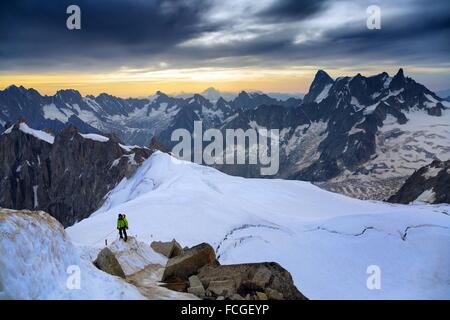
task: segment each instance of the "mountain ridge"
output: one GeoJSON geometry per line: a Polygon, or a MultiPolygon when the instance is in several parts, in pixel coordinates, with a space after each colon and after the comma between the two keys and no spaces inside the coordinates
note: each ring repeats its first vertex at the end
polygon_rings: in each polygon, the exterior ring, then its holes
{"type": "MultiPolygon", "coordinates": [[[[392,76],[385,72],[366,77],[360,74],[350,77],[331,78],[325,71],[319,69],[304,100],[292,99],[281,101],[262,93],[242,91],[234,100],[228,101],[222,98],[212,102],[199,93],[187,98],[173,97],[159,91],[150,98],[118,98],[105,93],[95,96],[82,97],[76,90],[60,90],[53,96],[41,96],[36,90],[13,86],[7,89],[13,93],[0,92],[0,124],[4,125],[23,113],[32,127],[36,129],[50,128],[55,131],[69,124],[74,124],[83,132],[112,132],[128,144],[147,145],[153,136],[169,148],[175,145],[170,136],[173,130],[183,128],[193,133],[193,121],[203,121],[203,129],[215,128],[223,131],[227,129],[279,129],[282,134],[280,141],[280,170],[275,177],[280,178],[312,181],[330,190],[362,198],[385,199],[394,193],[414,170],[436,159],[444,160],[450,149],[448,139],[443,139],[446,135],[450,104],[419,83],[406,76],[401,68],[392,76]],[[381,187],[386,180],[391,181],[389,189],[381,187]]],[[[233,166],[215,165],[226,173],[248,177],[259,177],[259,166],[233,166]]]]}

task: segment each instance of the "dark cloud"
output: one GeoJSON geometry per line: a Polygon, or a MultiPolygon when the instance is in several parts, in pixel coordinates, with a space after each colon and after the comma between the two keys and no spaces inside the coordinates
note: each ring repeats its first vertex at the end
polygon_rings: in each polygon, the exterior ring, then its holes
{"type": "Polygon", "coordinates": [[[297,20],[306,18],[311,16],[322,11],[326,6],[328,0],[278,0],[268,7],[260,12],[259,15],[261,18],[268,19],[272,21],[286,22],[286,20],[297,20]]]}
{"type": "Polygon", "coordinates": [[[0,66],[6,67],[5,62],[10,60],[25,64],[27,59],[32,61],[55,62],[79,58],[96,60],[101,64],[105,59],[124,58],[128,55],[132,60],[137,56],[160,54],[177,44],[202,32],[213,30],[218,27],[203,21],[204,13],[209,7],[211,1],[205,0],[196,1],[176,0],[123,1],[117,0],[84,0],[80,1],[66,0],[50,1],[21,0],[8,3],[2,1],[0,7],[0,66]],[[77,4],[81,7],[82,26],[81,30],[71,31],[66,28],[66,8],[72,4],[77,4]]]}
{"type": "Polygon", "coordinates": [[[0,66],[1,70],[38,69],[58,69],[69,70],[110,68],[124,65],[132,67],[144,67],[153,62],[166,61],[172,66],[192,67],[201,66],[242,66],[247,64],[266,66],[281,64],[286,65],[326,65],[337,67],[359,64],[373,65],[385,61],[398,65],[414,64],[432,66],[450,66],[450,0],[436,0],[431,3],[419,0],[381,1],[382,15],[382,30],[368,30],[365,25],[366,12],[360,1],[343,1],[361,7],[361,18],[343,25],[334,26],[326,20],[319,37],[298,44],[294,40],[299,33],[309,31],[298,26],[323,13],[336,3],[331,1],[305,0],[279,0],[256,13],[238,12],[219,24],[210,18],[211,10],[220,10],[223,0],[165,0],[118,0],[46,1],[20,0],[0,3],[0,66]],[[253,37],[240,41],[220,41],[212,45],[181,45],[186,41],[198,38],[210,32],[217,32],[219,38],[233,33],[236,26],[236,34],[242,31],[254,33],[253,37]],[[82,30],[69,32],[66,27],[66,7],[71,4],[79,4],[82,12],[82,30]],[[264,26],[263,31],[258,30],[257,26],[264,26]],[[396,14],[389,14],[391,9],[396,14]]]}

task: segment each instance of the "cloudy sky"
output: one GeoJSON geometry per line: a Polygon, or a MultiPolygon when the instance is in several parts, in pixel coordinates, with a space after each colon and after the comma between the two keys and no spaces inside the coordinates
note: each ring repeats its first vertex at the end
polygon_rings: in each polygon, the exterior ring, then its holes
{"type": "Polygon", "coordinates": [[[306,92],[317,69],[324,69],[334,77],[359,73],[368,75],[386,71],[394,74],[399,67],[405,68],[405,73],[435,90],[450,88],[450,0],[399,0],[395,1],[337,0],[88,0],[79,1],[5,0],[0,2],[0,89],[12,83],[34,88],[49,94],[60,88],[75,88],[86,94],[110,93],[123,96],[145,96],[160,90],[167,92],[198,92],[210,86],[226,91],[249,89],[284,92],[306,92]],[[81,10],[81,30],[67,30],[67,6],[77,4],[81,10]],[[365,24],[369,15],[366,10],[371,5],[378,5],[381,10],[381,30],[369,30],[365,24]]]}

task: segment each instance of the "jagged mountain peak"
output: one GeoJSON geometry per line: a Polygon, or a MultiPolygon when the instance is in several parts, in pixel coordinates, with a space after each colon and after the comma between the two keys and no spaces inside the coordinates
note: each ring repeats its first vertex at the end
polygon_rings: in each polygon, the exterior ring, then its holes
{"type": "Polygon", "coordinates": [[[72,89],[61,89],[63,90],[58,90],[55,95],[56,98],[63,99],[61,100],[67,99],[71,101],[76,100],[81,100],[82,98],[82,96],[80,92],[76,90],[72,89]]]}
{"type": "Polygon", "coordinates": [[[27,89],[23,86],[22,85],[18,86],[14,84],[10,85],[5,88],[5,90],[10,91],[15,91],[19,90],[22,91],[27,89]]]}
{"type": "Polygon", "coordinates": [[[156,103],[167,102],[171,99],[173,99],[173,98],[166,94],[158,90],[155,94],[153,101],[158,102],[156,103]]]}
{"type": "Polygon", "coordinates": [[[226,105],[227,101],[222,97],[219,97],[219,98],[216,103],[219,104],[224,104],[225,103],[226,105]]]}
{"type": "Polygon", "coordinates": [[[314,101],[319,102],[323,99],[322,95],[326,96],[334,81],[326,72],[322,70],[318,70],[312,82],[308,92],[304,98],[304,102],[308,103],[314,101]]]}
{"type": "Polygon", "coordinates": [[[248,93],[246,92],[248,91],[243,90],[238,94],[237,98],[246,98],[250,97],[248,93]]]}
{"type": "Polygon", "coordinates": [[[326,84],[333,83],[334,81],[325,71],[320,69],[316,73],[313,81],[311,87],[314,87],[315,84],[322,84],[322,83],[326,84]]]}
{"type": "Polygon", "coordinates": [[[165,96],[167,95],[163,92],[159,90],[157,91],[156,91],[155,95],[158,96],[165,96]]]}
{"type": "Polygon", "coordinates": [[[207,101],[207,99],[205,97],[198,93],[197,93],[193,95],[193,97],[195,100],[202,101],[207,101]]]}
{"type": "Polygon", "coordinates": [[[403,68],[399,68],[399,70],[398,70],[396,75],[395,76],[395,77],[404,78],[404,72],[403,68]]]}
{"type": "Polygon", "coordinates": [[[96,98],[100,98],[103,99],[108,98],[106,99],[112,98],[116,98],[116,97],[110,94],[103,92],[99,94],[96,98]]]}
{"type": "MultiPolygon", "coordinates": [[[[3,92],[14,95],[15,94],[24,95],[28,93],[37,93],[37,91],[31,88],[29,89],[26,88],[22,85],[18,86],[14,84],[12,84],[4,89],[3,92]]],[[[2,92],[1,89],[0,92],[2,92]]]]}
{"type": "Polygon", "coordinates": [[[406,79],[405,80],[404,72],[402,68],[400,68],[394,77],[393,77],[391,82],[390,83],[390,88],[396,90],[401,88],[404,87],[406,79]]]}

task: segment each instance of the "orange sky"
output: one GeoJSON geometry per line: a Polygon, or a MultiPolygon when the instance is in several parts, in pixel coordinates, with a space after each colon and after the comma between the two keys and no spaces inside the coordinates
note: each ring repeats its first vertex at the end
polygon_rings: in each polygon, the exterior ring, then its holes
{"type": "MultiPolygon", "coordinates": [[[[115,71],[100,73],[61,73],[0,74],[0,88],[2,89],[12,84],[24,86],[28,88],[34,88],[43,94],[53,95],[57,90],[70,88],[78,90],[84,95],[90,94],[97,95],[103,92],[122,97],[138,97],[152,95],[158,90],[168,93],[193,92],[200,92],[209,87],[213,87],[221,91],[237,92],[243,90],[257,90],[268,92],[304,93],[308,91],[310,83],[319,67],[305,67],[266,68],[216,68],[154,69],[128,69],[122,68],[115,71]]],[[[357,71],[367,75],[375,74],[385,70],[392,75],[398,70],[388,68],[362,70],[358,69],[325,69],[332,77],[356,75],[357,71]]],[[[431,72],[434,70],[417,70],[413,68],[406,68],[405,73],[416,72],[431,72]]]]}
{"type": "Polygon", "coordinates": [[[307,92],[315,71],[310,70],[256,69],[224,69],[202,68],[200,69],[130,70],[122,70],[108,73],[96,74],[82,73],[29,74],[0,74],[0,89],[12,84],[34,88],[43,94],[54,94],[58,89],[71,88],[78,90],[83,94],[98,94],[104,92],[123,97],[134,96],[149,96],[158,90],[168,93],[193,92],[200,92],[209,87],[213,87],[222,91],[230,91],[234,92],[246,89],[259,90],[269,92],[307,92]]]}

